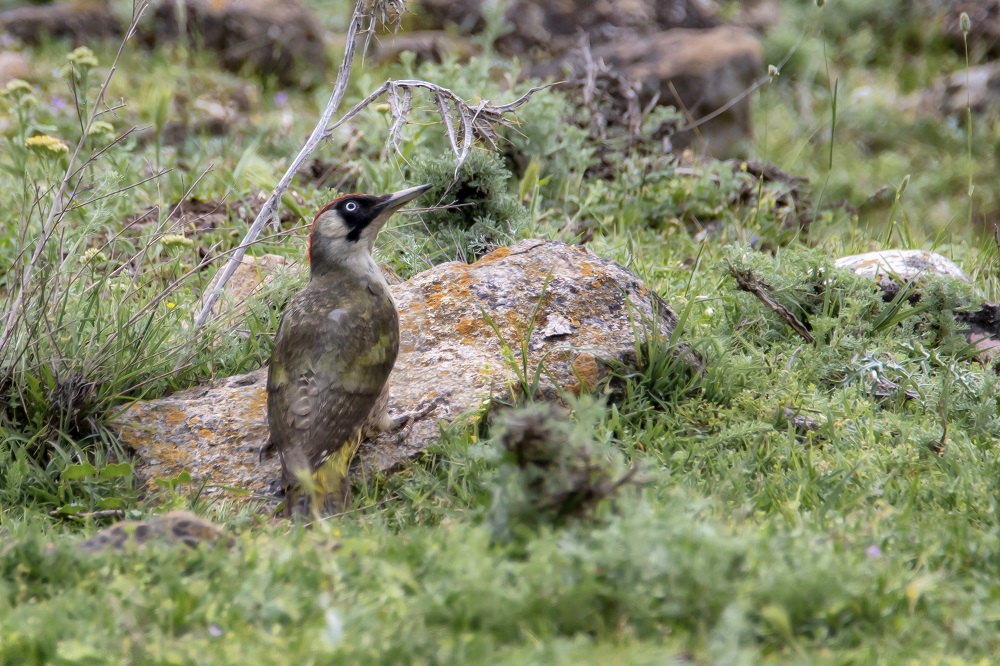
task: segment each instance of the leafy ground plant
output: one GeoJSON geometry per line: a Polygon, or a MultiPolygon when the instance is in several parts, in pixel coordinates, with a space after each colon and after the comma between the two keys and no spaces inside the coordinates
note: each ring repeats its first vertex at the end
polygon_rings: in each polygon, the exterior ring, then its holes
{"type": "MultiPolygon", "coordinates": [[[[504,422],[484,408],[444,430],[440,442],[405,470],[361,484],[352,513],[306,526],[275,522],[187,487],[185,476],[161,480],[163,507],[138,501],[127,451],[119,451],[104,417],[125,401],[257,366],[266,358],[280,305],[296,287],[293,276],[276,283],[238,320],[215,319],[191,347],[191,326],[211,274],[202,263],[226,258],[247,234],[282,171],[324,109],[314,94],[253,83],[250,118],[220,136],[168,132],[174,114],[235,94],[247,83],[216,70],[208,57],[181,57],[169,48],[121,52],[104,100],[126,99],[124,108],[97,98],[119,45],[93,44],[89,54],[56,41],[25,48],[40,75],[4,88],[0,191],[0,242],[4,324],[0,410],[0,663],[645,663],[990,664],[998,650],[1000,530],[993,499],[1000,480],[1000,382],[989,358],[972,356],[954,312],[997,290],[994,239],[938,233],[937,191],[966,216],[968,137],[964,129],[928,119],[887,125],[885,108],[851,107],[860,80],[918,82],[961,61],[930,41],[926,60],[914,58],[910,46],[930,28],[850,1],[818,9],[793,2],[765,46],[783,55],[790,35],[802,43],[780,76],[756,101],[760,153],[790,172],[810,175],[811,225],[789,231],[779,183],[747,184],[753,169],[725,163],[680,168],[666,156],[593,145],[568,93],[544,89],[520,110],[522,125],[502,131],[503,164],[469,148],[471,176],[492,179],[484,215],[512,207],[507,231],[580,243],[631,268],[683,316],[678,340],[660,340],[636,321],[636,363],[562,413],[528,402],[504,422]],[[189,508],[222,523],[234,536],[233,547],[154,544],[131,552],[87,552],[79,546],[114,516],[140,517],[167,508],[189,508]],[[888,303],[871,281],[834,268],[832,258],[874,247],[927,244],[973,271],[974,287],[934,280],[914,284],[888,303]],[[811,343],[734,280],[730,267],[752,274],[811,333],[811,343]],[[704,375],[679,371],[674,352],[683,341],[704,361],[704,375]],[[822,46],[839,72],[835,133],[822,46]],[[56,220],[26,281],[25,274],[52,210],[56,220]],[[185,94],[147,90],[149,81],[183,81],[185,94]],[[647,482],[641,489],[614,485],[635,467],[647,482]],[[858,202],[884,185],[888,197],[849,209],[858,202]],[[884,40],[857,17],[875,14],[884,40]],[[184,215],[195,202],[220,215],[184,215]]],[[[265,227],[249,252],[276,252],[303,262],[308,214],[330,199],[328,171],[373,191],[411,178],[425,153],[442,187],[456,178],[447,129],[412,122],[398,128],[398,153],[383,140],[400,115],[374,105],[354,117],[356,133],[317,152],[286,193],[280,232],[265,227]]],[[[508,86],[518,100],[517,66],[488,51],[469,62],[359,64],[343,101],[356,106],[383,80],[444,79],[464,100],[508,86]]],[[[449,229],[451,217],[418,213],[396,228],[379,256],[391,265],[415,271],[436,246],[413,258],[401,252],[449,229]]],[[[972,156],[988,172],[993,119],[975,117],[972,156]]],[[[316,0],[323,20],[347,29],[354,3],[316,0]]],[[[411,119],[436,114],[433,96],[422,107],[414,93],[411,119]]]]}

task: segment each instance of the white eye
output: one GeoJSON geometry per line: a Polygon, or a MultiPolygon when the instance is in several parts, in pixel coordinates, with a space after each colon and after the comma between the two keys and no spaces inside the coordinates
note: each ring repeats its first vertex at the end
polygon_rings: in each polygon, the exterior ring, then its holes
{"type": "Polygon", "coordinates": [[[355,212],[358,208],[358,204],[352,201],[353,202],[348,202],[345,206],[345,210],[348,212],[355,212]]]}

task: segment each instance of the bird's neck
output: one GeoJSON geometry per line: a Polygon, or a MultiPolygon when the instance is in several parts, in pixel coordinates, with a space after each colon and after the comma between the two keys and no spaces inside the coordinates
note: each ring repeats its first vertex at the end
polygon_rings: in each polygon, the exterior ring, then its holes
{"type": "Polygon", "coordinates": [[[373,289],[383,288],[388,292],[388,285],[380,269],[371,254],[358,253],[342,257],[335,263],[328,263],[312,262],[310,266],[310,283],[338,283],[351,282],[365,284],[373,289]]]}

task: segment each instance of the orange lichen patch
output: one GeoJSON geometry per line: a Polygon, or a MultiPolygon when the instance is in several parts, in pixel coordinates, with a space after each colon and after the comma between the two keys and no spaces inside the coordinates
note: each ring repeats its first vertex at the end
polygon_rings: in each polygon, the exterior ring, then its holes
{"type": "Polygon", "coordinates": [[[589,392],[594,391],[601,376],[599,364],[594,356],[586,353],[582,353],[577,356],[572,365],[574,373],[577,379],[572,385],[568,387],[571,392],[578,395],[584,391],[589,392]]]}
{"type": "Polygon", "coordinates": [[[510,249],[507,247],[501,247],[486,255],[473,264],[473,266],[479,266],[500,260],[510,256],[510,249]]]}
{"type": "Polygon", "coordinates": [[[580,268],[582,277],[587,277],[591,275],[594,271],[594,270],[590,262],[584,261],[580,261],[580,268]]]}
{"type": "Polygon", "coordinates": [[[457,333],[462,336],[467,336],[471,334],[481,327],[481,322],[469,319],[460,321],[455,327],[457,333]]]}
{"type": "Polygon", "coordinates": [[[266,412],[267,396],[266,386],[259,386],[255,392],[251,401],[250,409],[262,414],[266,412]]]}
{"type": "Polygon", "coordinates": [[[213,434],[211,430],[203,428],[198,431],[199,438],[206,439],[212,438],[213,434]]]}
{"type": "Polygon", "coordinates": [[[184,423],[187,419],[187,414],[181,410],[174,408],[167,414],[164,419],[165,424],[169,426],[175,426],[184,423]]]}
{"type": "Polygon", "coordinates": [[[447,294],[443,293],[436,293],[438,294],[433,294],[425,298],[422,304],[426,307],[433,308],[435,309],[439,307],[442,301],[443,301],[447,294]]]}

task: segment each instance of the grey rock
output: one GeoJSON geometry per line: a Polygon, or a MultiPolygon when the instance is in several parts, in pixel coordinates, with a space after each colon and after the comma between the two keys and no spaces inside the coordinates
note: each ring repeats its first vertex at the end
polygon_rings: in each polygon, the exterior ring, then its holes
{"type": "MultiPolygon", "coordinates": [[[[576,45],[581,32],[586,34],[591,44],[597,45],[611,41],[673,28],[706,28],[719,25],[714,16],[714,4],[705,0],[510,0],[504,17],[514,28],[498,39],[497,48],[504,54],[526,56],[563,53],[576,45]]],[[[414,10],[418,20],[425,27],[438,29],[451,26],[466,34],[475,32],[483,28],[483,2],[479,0],[419,0],[414,10]]]]}
{"type": "Polygon", "coordinates": [[[24,42],[34,44],[39,42],[43,37],[68,38],[76,45],[86,45],[97,39],[120,37],[123,29],[119,19],[106,2],[83,0],[76,2],[63,2],[34,6],[22,6],[0,12],[0,33],[6,32],[24,42]]]}
{"type": "MultiPolygon", "coordinates": [[[[668,337],[676,323],[676,314],[635,276],[616,263],[598,257],[585,249],[548,241],[530,240],[493,252],[472,265],[456,262],[439,265],[391,288],[400,313],[401,336],[399,357],[390,379],[390,417],[405,414],[437,401],[434,409],[403,430],[364,441],[356,464],[356,472],[391,472],[438,440],[441,428],[482,417],[492,402],[512,402],[523,390],[515,369],[522,363],[521,350],[526,350],[528,374],[541,367],[540,396],[557,399],[561,391],[580,392],[595,388],[608,371],[608,363],[635,364],[635,322],[658,327],[658,334],[668,337]],[[525,341],[535,309],[534,333],[525,341]]],[[[231,486],[267,494],[281,474],[276,458],[258,462],[258,451],[267,439],[265,369],[131,406],[118,420],[122,441],[136,451],[138,473],[151,490],[157,478],[172,478],[185,469],[212,494],[231,486]]]]}
{"type": "Polygon", "coordinates": [[[430,61],[439,63],[453,56],[460,62],[465,62],[481,52],[481,47],[476,43],[467,37],[452,34],[442,30],[422,30],[424,31],[402,32],[381,36],[374,45],[374,56],[377,62],[399,62],[402,52],[412,52],[415,57],[415,65],[430,61]]]}
{"type": "Polygon", "coordinates": [[[28,59],[20,53],[14,52],[0,52],[0,87],[3,87],[12,80],[17,79],[28,79],[31,74],[31,68],[28,59]]]}
{"type": "Polygon", "coordinates": [[[982,52],[991,57],[996,57],[1000,50],[1000,2],[996,0],[938,0],[931,3],[913,3],[918,12],[923,9],[921,18],[927,25],[944,26],[944,35],[957,53],[964,55],[967,42],[970,53],[974,54],[982,52]],[[967,35],[963,34],[960,18],[963,11],[970,16],[970,29],[967,35]]]}
{"type": "Polygon", "coordinates": [[[602,59],[625,77],[639,83],[640,101],[644,107],[656,96],[660,105],[674,105],[690,120],[697,121],[730,105],[725,111],[694,129],[674,135],[673,143],[676,148],[693,148],[719,158],[730,156],[735,146],[752,135],[750,97],[747,92],[764,72],[763,49],[758,39],[748,30],[731,26],[722,26],[707,30],[675,29],[640,38],[609,43],[594,49],[594,57],[602,59]]]}
{"type": "Polygon", "coordinates": [[[229,0],[222,2],[211,0],[183,0],[183,11],[179,11],[177,2],[173,0],[158,0],[152,9],[152,16],[140,23],[140,35],[147,44],[155,45],[176,39],[184,28],[195,44],[217,52],[220,64],[226,69],[237,72],[247,68],[262,74],[275,76],[284,85],[309,85],[323,81],[327,64],[322,28],[316,16],[301,0],[229,0]],[[184,17],[182,24],[177,19],[184,17]]]}
{"type": "Polygon", "coordinates": [[[1000,106],[1000,62],[991,62],[947,75],[938,80],[926,91],[909,96],[901,101],[900,106],[903,110],[914,110],[920,113],[930,112],[945,116],[952,116],[964,120],[969,109],[976,115],[995,112],[1000,106]]]}
{"type": "Polygon", "coordinates": [[[836,267],[850,270],[859,275],[875,278],[883,276],[893,276],[907,282],[925,276],[935,276],[948,277],[970,282],[969,277],[955,263],[939,254],[924,250],[891,249],[843,257],[835,262],[836,267]]]}

